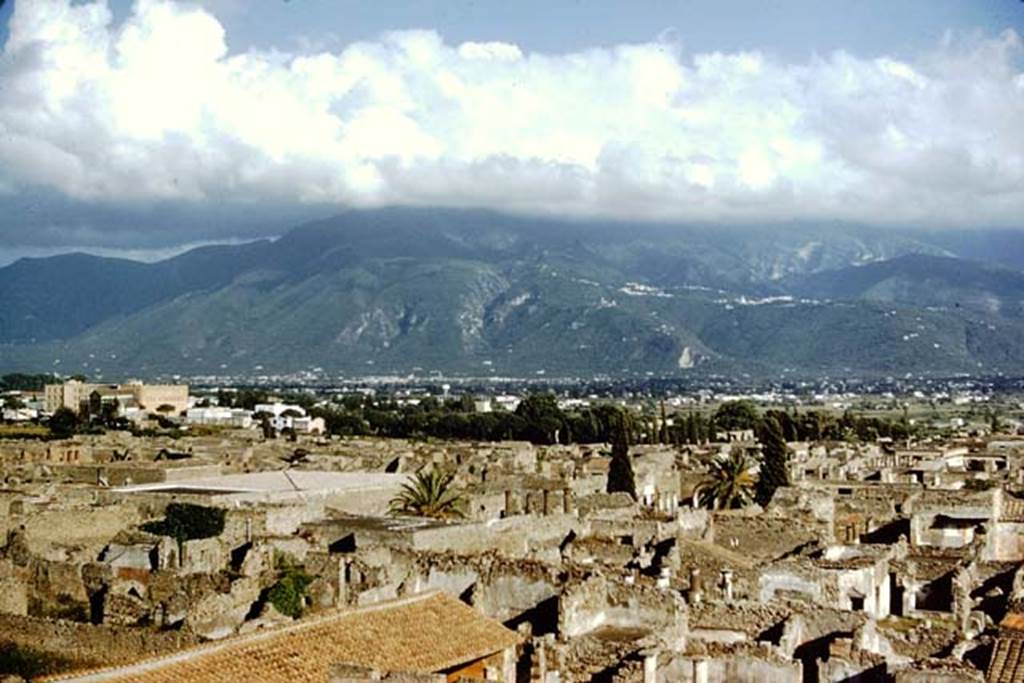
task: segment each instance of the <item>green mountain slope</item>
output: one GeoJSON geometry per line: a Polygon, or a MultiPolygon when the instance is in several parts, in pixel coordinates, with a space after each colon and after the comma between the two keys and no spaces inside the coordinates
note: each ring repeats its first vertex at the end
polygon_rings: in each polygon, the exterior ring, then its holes
{"type": "Polygon", "coordinates": [[[199,249],[153,265],[78,255],[22,261],[0,270],[0,367],[15,369],[55,368],[109,374],[208,373],[253,374],[296,371],[312,367],[358,375],[440,371],[478,375],[520,376],[667,375],[704,372],[809,375],[823,373],[877,374],[1015,371],[1024,360],[1024,332],[1019,313],[1024,274],[953,258],[921,232],[890,233],[847,226],[703,229],[691,227],[528,219],[481,211],[387,209],[353,212],[297,228],[276,241],[199,249]]]}
{"type": "Polygon", "coordinates": [[[1004,267],[993,266],[957,258],[912,254],[888,260],[855,267],[817,273],[797,278],[788,284],[787,289],[798,295],[841,300],[857,299],[884,302],[899,302],[925,307],[966,308],[1019,319],[1024,311],[1024,273],[1004,267]]]}

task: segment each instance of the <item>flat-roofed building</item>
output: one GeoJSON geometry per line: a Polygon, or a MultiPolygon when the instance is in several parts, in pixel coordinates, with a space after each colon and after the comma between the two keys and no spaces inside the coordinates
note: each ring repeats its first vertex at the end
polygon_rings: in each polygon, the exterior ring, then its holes
{"type": "Polygon", "coordinates": [[[189,385],[147,384],[139,383],[127,383],[119,388],[130,390],[134,394],[140,409],[151,412],[169,412],[175,415],[183,414],[188,408],[189,385]],[[171,410],[160,411],[160,408],[170,407],[171,410]]]}
{"type": "Polygon", "coordinates": [[[48,412],[52,413],[61,408],[67,408],[77,412],[89,409],[90,399],[95,393],[102,402],[104,397],[117,397],[120,404],[131,403],[141,411],[176,415],[184,413],[188,409],[189,385],[146,384],[136,381],[119,384],[100,384],[70,380],[62,384],[45,385],[45,405],[48,412]]]}
{"type": "Polygon", "coordinates": [[[84,403],[88,402],[89,396],[99,385],[74,380],[70,380],[61,384],[45,385],[45,409],[52,414],[61,408],[67,408],[78,412],[84,403]]]}

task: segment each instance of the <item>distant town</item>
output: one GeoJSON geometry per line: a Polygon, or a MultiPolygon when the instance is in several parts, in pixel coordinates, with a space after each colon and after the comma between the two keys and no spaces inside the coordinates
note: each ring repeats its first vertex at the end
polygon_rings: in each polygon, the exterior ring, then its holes
{"type": "Polygon", "coordinates": [[[250,381],[244,386],[99,380],[10,373],[0,378],[3,545],[0,549],[0,666],[26,680],[108,681],[239,680],[580,682],[886,680],[920,683],[1016,680],[1024,668],[1024,395],[1002,380],[831,382],[795,387],[721,385],[689,392],[671,386],[519,384],[484,387],[456,381],[373,379],[339,383],[250,381]]]}

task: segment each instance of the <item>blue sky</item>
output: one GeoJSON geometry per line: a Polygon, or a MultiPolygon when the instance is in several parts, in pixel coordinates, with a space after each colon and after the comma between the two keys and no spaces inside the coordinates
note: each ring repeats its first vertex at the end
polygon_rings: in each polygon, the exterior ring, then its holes
{"type": "MultiPolygon", "coordinates": [[[[998,32],[1008,27],[1024,27],[1024,4],[1017,0],[783,0],[569,0],[518,0],[511,2],[488,0],[208,0],[198,3],[210,9],[228,29],[231,50],[278,47],[290,49],[311,44],[335,48],[346,43],[373,38],[385,31],[415,28],[435,29],[451,42],[478,41],[514,42],[527,51],[563,52],[630,42],[647,42],[667,30],[675,30],[689,52],[760,50],[798,61],[810,55],[841,49],[864,55],[887,54],[906,55],[932,46],[948,30],[998,32]]],[[[127,17],[134,0],[110,0],[115,19],[127,17]]],[[[0,23],[5,24],[17,0],[9,0],[0,12],[0,23]]]]}
{"type": "Polygon", "coordinates": [[[0,219],[0,264],[14,255],[79,248],[165,251],[179,245],[273,234],[298,221],[351,207],[389,204],[482,206],[518,212],[708,223],[799,220],[844,221],[897,225],[1017,227],[1024,210],[1024,3],[1017,0],[822,0],[478,1],[219,0],[185,3],[168,0],[8,0],[0,10],[0,219]]]}

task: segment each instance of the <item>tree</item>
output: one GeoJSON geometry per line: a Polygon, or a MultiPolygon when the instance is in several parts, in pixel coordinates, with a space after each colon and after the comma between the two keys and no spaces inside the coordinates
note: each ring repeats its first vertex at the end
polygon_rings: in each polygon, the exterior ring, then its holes
{"type": "Polygon", "coordinates": [[[760,421],[756,406],[750,400],[738,400],[736,401],[727,401],[721,404],[716,411],[713,418],[717,429],[728,431],[756,429],[760,421]]]}
{"type": "Polygon", "coordinates": [[[759,474],[755,499],[763,507],[769,503],[778,487],[790,485],[787,467],[788,449],[780,425],[774,417],[765,418],[759,437],[762,445],[762,461],[759,474]]]}
{"type": "Polygon", "coordinates": [[[637,500],[635,477],[629,452],[628,436],[625,428],[621,426],[613,444],[606,488],[608,493],[624,492],[629,494],[633,499],[637,500]]]}
{"type": "Polygon", "coordinates": [[[8,373],[0,377],[0,390],[13,391],[41,391],[47,383],[52,383],[56,380],[52,375],[40,374],[8,373]]]}
{"type": "Polygon", "coordinates": [[[778,422],[784,438],[787,442],[800,440],[797,430],[796,424],[792,416],[787,412],[783,410],[771,410],[767,412],[766,416],[774,417],[778,422]]]}
{"type": "Polygon", "coordinates": [[[453,402],[456,410],[467,413],[474,413],[476,404],[475,397],[471,394],[466,393],[461,395],[460,397],[453,402]]]}
{"type": "Polygon", "coordinates": [[[14,395],[11,395],[4,398],[3,405],[4,408],[12,410],[18,410],[23,409],[26,407],[24,402],[19,397],[14,395]]]}
{"type": "Polygon", "coordinates": [[[226,511],[221,508],[174,502],[167,505],[164,519],[147,522],[141,525],[142,530],[151,533],[174,538],[178,543],[180,553],[182,544],[189,540],[209,538],[219,536],[224,530],[226,511]]]}
{"type": "Polygon", "coordinates": [[[120,402],[115,398],[113,401],[102,403],[100,407],[99,419],[104,425],[111,426],[116,422],[120,408],[120,402]]]}
{"type": "Polygon", "coordinates": [[[660,400],[660,426],[658,436],[659,443],[663,444],[668,443],[668,421],[666,411],[665,400],[660,400]]]}
{"type": "Polygon", "coordinates": [[[320,417],[324,419],[326,428],[330,434],[346,436],[355,436],[367,434],[370,428],[359,414],[354,414],[346,409],[341,410],[326,408],[316,408],[311,411],[312,417],[320,417]]]}
{"type": "Polygon", "coordinates": [[[734,450],[727,456],[718,456],[711,461],[708,474],[697,486],[695,493],[701,506],[712,510],[732,509],[744,507],[752,502],[755,484],[753,472],[755,464],[744,452],[734,450]]]}
{"type": "Polygon", "coordinates": [[[66,407],[60,407],[50,418],[48,424],[50,430],[53,435],[59,438],[67,438],[76,432],[80,424],[78,414],[66,407]]]}
{"type": "Polygon", "coordinates": [[[264,439],[275,439],[277,435],[276,429],[274,427],[271,423],[269,414],[264,412],[256,413],[256,417],[259,418],[262,434],[264,439]]]}
{"type": "Polygon", "coordinates": [[[993,409],[990,414],[990,432],[993,434],[999,433],[1002,428],[999,412],[993,409]]]}
{"type": "Polygon", "coordinates": [[[550,444],[558,442],[558,434],[565,421],[565,417],[558,405],[556,397],[550,393],[531,394],[522,400],[516,410],[516,414],[526,421],[526,436],[532,443],[550,444]]]}
{"type": "Polygon", "coordinates": [[[699,427],[696,416],[691,412],[688,417],[686,423],[686,439],[688,444],[699,444],[701,441],[699,427]]]}
{"type": "Polygon", "coordinates": [[[465,517],[463,511],[464,499],[461,493],[453,488],[454,474],[433,469],[418,472],[402,485],[401,492],[390,501],[389,514],[396,516],[408,516],[427,517],[437,519],[448,519],[465,517]]]}

